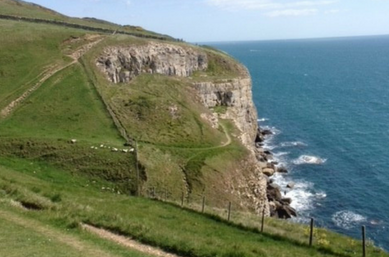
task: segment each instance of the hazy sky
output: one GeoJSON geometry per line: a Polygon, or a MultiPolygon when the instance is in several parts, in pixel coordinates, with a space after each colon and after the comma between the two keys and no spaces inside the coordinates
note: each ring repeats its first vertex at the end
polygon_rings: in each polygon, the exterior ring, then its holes
{"type": "Polygon", "coordinates": [[[237,0],[28,0],[55,10],[69,16],[78,17],[95,17],[121,24],[137,25],[149,30],[166,34],[192,42],[256,40],[302,38],[347,36],[389,34],[389,0],[237,0]]]}

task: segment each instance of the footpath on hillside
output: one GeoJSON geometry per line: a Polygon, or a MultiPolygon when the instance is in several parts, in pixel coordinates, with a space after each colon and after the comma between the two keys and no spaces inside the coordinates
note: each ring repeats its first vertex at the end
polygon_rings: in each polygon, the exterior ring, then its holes
{"type": "Polygon", "coordinates": [[[34,220],[17,215],[13,212],[9,212],[4,210],[0,210],[0,218],[9,222],[20,226],[31,231],[34,231],[38,233],[43,235],[51,241],[55,241],[65,245],[78,252],[82,253],[82,256],[88,256],[111,257],[115,257],[117,256],[97,247],[93,244],[86,242],[82,240],[76,236],[65,233],[34,220]]]}
{"type": "MultiPolygon", "coordinates": [[[[15,213],[4,210],[0,210],[0,219],[4,220],[10,223],[18,225],[28,230],[36,232],[47,238],[49,238],[48,241],[55,241],[79,252],[84,256],[114,257],[118,256],[103,249],[92,243],[87,242],[74,235],[65,232],[51,227],[38,221],[32,219],[17,215],[15,213]]],[[[108,240],[114,243],[147,255],[162,257],[180,257],[177,255],[168,253],[158,248],[143,244],[129,238],[115,234],[106,230],[85,224],[81,224],[81,227],[85,232],[93,234],[104,240],[108,240]]]]}
{"type": "Polygon", "coordinates": [[[51,65],[37,77],[42,76],[37,82],[28,89],[21,95],[1,110],[1,117],[5,118],[18,106],[30,96],[34,92],[46,81],[59,72],[71,66],[78,62],[79,58],[80,58],[92,48],[103,40],[105,39],[101,36],[92,38],[93,41],[80,47],[75,51],[68,56],[74,60],[68,64],[57,66],[59,65],[51,65]]]}

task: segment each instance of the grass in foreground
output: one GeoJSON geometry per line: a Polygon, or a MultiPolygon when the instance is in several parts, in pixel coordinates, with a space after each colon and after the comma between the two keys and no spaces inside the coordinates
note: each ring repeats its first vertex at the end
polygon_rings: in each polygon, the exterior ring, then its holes
{"type": "MultiPolygon", "coordinates": [[[[14,163],[12,168],[1,167],[0,184],[0,197],[6,202],[23,200],[47,202],[39,211],[30,211],[24,215],[55,228],[64,230],[69,229],[74,233],[78,233],[78,223],[83,222],[108,229],[124,235],[128,235],[143,243],[159,247],[166,250],[184,256],[314,256],[362,256],[358,246],[350,245],[350,239],[324,230],[319,232],[327,235],[327,240],[336,240],[337,244],[317,245],[311,248],[294,238],[301,237],[301,232],[306,228],[300,225],[281,223],[268,219],[266,225],[267,233],[261,234],[254,228],[247,227],[243,224],[230,223],[215,215],[202,215],[191,210],[181,208],[177,206],[147,199],[123,196],[104,189],[110,185],[102,186],[101,181],[95,183],[79,177],[73,177],[67,173],[62,173],[57,177],[58,170],[48,169],[43,173],[38,174],[33,172],[36,168],[34,163],[21,169],[20,163],[14,163]],[[287,235],[282,236],[272,233],[271,226],[278,231],[288,231],[287,235]],[[52,199],[54,192],[60,196],[52,199]]],[[[389,256],[369,246],[369,256],[389,256]]],[[[0,208],[11,208],[1,204],[0,208]]],[[[237,218],[233,216],[233,222],[238,222],[237,218]]]]}

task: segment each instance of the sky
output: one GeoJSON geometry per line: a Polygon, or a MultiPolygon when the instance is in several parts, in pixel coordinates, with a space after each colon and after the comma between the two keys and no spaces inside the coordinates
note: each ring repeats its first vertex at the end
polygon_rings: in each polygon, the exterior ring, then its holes
{"type": "Polygon", "coordinates": [[[117,23],[123,25],[133,25],[140,26],[145,29],[164,34],[193,43],[232,41],[314,38],[389,34],[389,0],[26,0],[35,3],[73,17],[93,17],[117,23]]]}

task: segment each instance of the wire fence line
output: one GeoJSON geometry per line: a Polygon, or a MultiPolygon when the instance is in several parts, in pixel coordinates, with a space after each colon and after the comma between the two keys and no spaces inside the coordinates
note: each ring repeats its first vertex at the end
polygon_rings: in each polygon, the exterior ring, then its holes
{"type": "Polygon", "coordinates": [[[50,24],[60,26],[91,31],[96,32],[110,34],[121,34],[144,38],[161,40],[170,41],[179,41],[181,40],[171,38],[167,36],[162,36],[139,33],[123,31],[123,30],[104,28],[95,27],[74,23],[67,22],[58,20],[54,20],[35,18],[24,17],[22,16],[4,15],[0,14],[0,19],[29,22],[38,23],[50,24]]]}
{"type": "MultiPolygon", "coordinates": [[[[241,222],[247,217],[247,213],[240,211],[239,208],[234,208],[234,207],[231,201],[225,203],[225,209],[207,206],[207,199],[205,195],[188,196],[183,191],[180,198],[179,198],[164,188],[154,187],[148,187],[142,192],[144,192],[143,196],[152,199],[173,204],[179,207],[189,209],[200,214],[217,216],[223,220],[231,224],[241,225],[254,228],[257,228],[260,233],[272,234],[272,229],[271,225],[267,224],[269,221],[274,220],[274,218],[266,217],[265,213],[265,209],[260,213],[256,215],[256,218],[249,218],[255,221],[248,225],[241,222]]],[[[304,231],[304,236],[308,239],[302,242],[310,247],[318,246],[319,247],[328,246],[332,243],[325,239],[321,238],[316,234],[317,229],[321,229],[321,227],[315,227],[315,222],[314,218],[310,218],[309,226],[304,231]]],[[[371,241],[367,240],[366,235],[366,226],[361,226],[361,238],[359,246],[355,243],[352,247],[361,249],[361,257],[367,257],[367,246],[374,246],[371,241]]]]}

